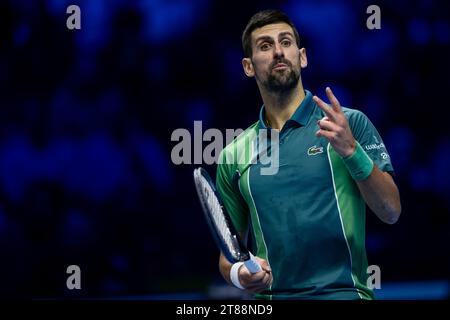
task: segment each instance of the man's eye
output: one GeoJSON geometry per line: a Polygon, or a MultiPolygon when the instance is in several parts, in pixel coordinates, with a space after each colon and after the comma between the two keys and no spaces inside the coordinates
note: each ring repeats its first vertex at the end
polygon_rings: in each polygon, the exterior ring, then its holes
{"type": "Polygon", "coordinates": [[[287,47],[291,45],[291,41],[289,40],[284,40],[280,43],[284,46],[287,47]]]}
{"type": "Polygon", "coordinates": [[[271,46],[267,43],[265,43],[261,45],[260,48],[260,49],[264,51],[269,49],[270,47],[271,46]]]}

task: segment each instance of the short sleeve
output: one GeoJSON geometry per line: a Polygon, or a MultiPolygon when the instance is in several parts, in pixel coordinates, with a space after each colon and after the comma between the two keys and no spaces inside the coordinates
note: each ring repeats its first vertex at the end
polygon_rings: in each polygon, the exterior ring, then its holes
{"type": "Polygon", "coordinates": [[[354,137],[381,171],[391,173],[389,174],[394,175],[394,171],[388,151],[379,133],[368,117],[362,112],[355,110],[351,110],[351,112],[347,113],[351,129],[354,137]]]}
{"type": "Polygon", "coordinates": [[[235,170],[233,170],[233,165],[226,163],[226,153],[224,148],[219,157],[219,162],[217,166],[216,181],[216,188],[222,199],[225,208],[229,214],[236,231],[245,233],[248,227],[248,220],[249,212],[248,207],[238,188],[237,181],[235,178],[235,170]]]}

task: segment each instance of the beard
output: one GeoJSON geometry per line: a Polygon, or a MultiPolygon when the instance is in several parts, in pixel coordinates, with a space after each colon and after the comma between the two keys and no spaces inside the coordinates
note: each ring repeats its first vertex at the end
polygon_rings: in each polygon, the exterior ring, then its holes
{"type": "Polygon", "coordinates": [[[296,88],[300,78],[300,70],[296,71],[292,66],[292,64],[288,61],[284,60],[282,61],[275,61],[271,64],[267,78],[263,83],[267,90],[276,93],[280,93],[292,90],[292,89],[296,88]],[[280,72],[272,69],[278,63],[285,63],[289,68],[280,72]]]}

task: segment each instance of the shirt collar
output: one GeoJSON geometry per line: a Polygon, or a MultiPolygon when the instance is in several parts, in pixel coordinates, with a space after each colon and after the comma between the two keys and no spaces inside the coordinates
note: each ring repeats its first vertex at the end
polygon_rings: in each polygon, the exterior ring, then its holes
{"type": "MultiPolygon", "coordinates": [[[[297,123],[301,126],[305,126],[307,124],[312,112],[314,108],[314,103],[311,92],[305,89],[305,96],[302,102],[288,121],[293,121],[297,123]]],[[[265,110],[264,104],[260,110],[258,127],[261,129],[268,129],[265,123],[264,108],[265,110]]]]}

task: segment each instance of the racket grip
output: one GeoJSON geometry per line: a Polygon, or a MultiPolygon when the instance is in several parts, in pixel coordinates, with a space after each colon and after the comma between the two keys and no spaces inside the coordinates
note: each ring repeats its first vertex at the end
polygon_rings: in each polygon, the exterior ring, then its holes
{"type": "Polygon", "coordinates": [[[260,271],[262,271],[262,269],[260,265],[252,254],[250,252],[250,259],[245,261],[244,263],[247,269],[252,273],[256,273],[260,271]]]}

